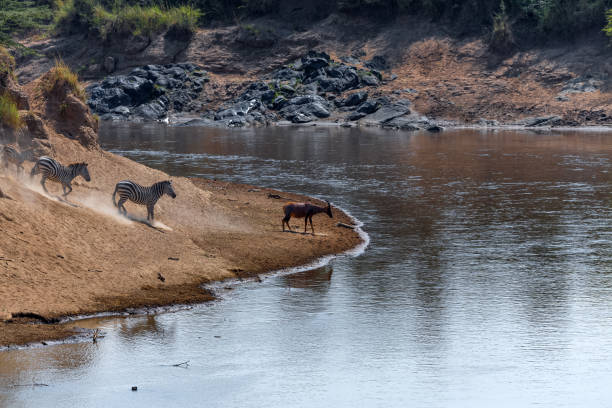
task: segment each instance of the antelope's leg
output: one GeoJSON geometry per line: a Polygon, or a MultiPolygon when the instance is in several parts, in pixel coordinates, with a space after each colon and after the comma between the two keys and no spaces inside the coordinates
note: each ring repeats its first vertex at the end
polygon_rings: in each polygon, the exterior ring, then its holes
{"type": "Polygon", "coordinates": [[[310,223],[313,236],[314,234],[315,236],[315,234],[312,221],[312,215],[310,218],[310,223]]]}

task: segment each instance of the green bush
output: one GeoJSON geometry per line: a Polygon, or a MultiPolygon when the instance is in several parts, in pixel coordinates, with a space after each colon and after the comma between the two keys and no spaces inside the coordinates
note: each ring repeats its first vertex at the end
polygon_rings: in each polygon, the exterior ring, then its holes
{"type": "Polygon", "coordinates": [[[607,15],[607,24],[605,28],[604,29],[605,34],[610,37],[612,42],[612,9],[609,9],[607,12],[606,17],[607,15]]]}
{"type": "Polygon", "coordinates": [[[19,114],[16,102],[14,101],[8,93],[3,93],[5,94],[0,95],[0,124],[14,129],[18,129],[22,126],[22,122],[19,114]]]}
{"type": "Polygon", "coordinates": [[[170,29],[189,33],[194,31],[202,14],[199,10],[186,5],[174,7],[164,7],[156,5],[147,6],[131,5],[117,0],[110,9],[108,4],[95,0],[56,0],[57,11],[54,23],[57,32],[71,32],[75,29],[80,30],[85,29],[97,35],[102,39],[106,39],[113,34],[151,35],[170,29]]]}

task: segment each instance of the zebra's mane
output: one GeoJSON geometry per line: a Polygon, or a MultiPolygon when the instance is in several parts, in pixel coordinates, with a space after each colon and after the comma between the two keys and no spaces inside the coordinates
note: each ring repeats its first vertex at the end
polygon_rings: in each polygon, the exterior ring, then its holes
{"type": "Polygon", "coordinates": [[[77,168],[85,166],[87,166],[87,163],[83,162],[79,162],[77,163],[73,163],[68,165],[67,167],[72,168],[77,168]]]}
{"type": "Polygon", "coordinates": [[[167,184],[171,184],[170,180],[167,180],[163,181],[157,182],[152,185],[152,187],[155,186],[161,186],[167,184]]]}

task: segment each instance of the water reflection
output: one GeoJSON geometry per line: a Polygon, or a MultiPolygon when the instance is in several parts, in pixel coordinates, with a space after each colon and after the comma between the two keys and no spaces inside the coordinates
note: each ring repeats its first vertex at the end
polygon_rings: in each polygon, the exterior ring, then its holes
{"type": "MultiPolygon", "coordinates": [[[[123,125],[102,128],[103,146],[175,175],[204,176],[327,197],[363,221],[372,240],[369,250],[358,259],[338,259],[331,265],[302,273],[243,285],[221,302],[180,313],[96,321],[109,335],[97,345],[71,345],[83,349],[83,356],[64,351],[63,358],[85,360],[81,365],[61,367],[48,362],[52,348],[22,352],[33,364],[1,370],[5,384],[25,373],[42,377],[55,373],[53,390],[0,394],[10,404],[34,406],[50,396],[62,394],[67,406],[80,400],[70,389],[75,382],[91,392],[101,392],[110,404],[126,402],[109,396],[111,391],[144,376],[153,388],[131,397],[132,406],[145,406],[168,391],[174,396],[170,404],[192,406],[205,395],[209,406],[287,406],[363,406],[488,406],[511,400],[513,405],[602,406],[601,401],[610,401],[608,352],[612,347],[612,241],[609,228],[611,135],[598,133],[446,132],[436,135],[355,129],[286,128],[226,130],[123,125]],[[193,364],[187,372],[168,372],[160,364],[188,360],[193,364]],[[100,377],[110,384],[106,389],[98,384],[100,377]]],[[[0,353],[0,367],[20,354],[0,353]]]]}

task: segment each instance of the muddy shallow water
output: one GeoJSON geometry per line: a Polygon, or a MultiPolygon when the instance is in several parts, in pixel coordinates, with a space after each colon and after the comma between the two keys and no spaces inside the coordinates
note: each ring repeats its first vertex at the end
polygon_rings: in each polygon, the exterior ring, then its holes
{"type": "Polygon", "coordinates": [[[299,192],[330,200],[361,220],[372,242],[360,257],[343,256],[317,269],[219,289],[223,300],[189,310],[149,316],[102,318],[78,322],[83,327],[101,327],[106,336],[97,343],[65,344],[0,353],[0,406],[26,407],[169,406],[249,407],[384,406],[610,406],[612,395],[609,386],[612,374],[612,237],[610,227],[612,133],[585,132],[543,133],[462,130],[431,134],[331,128],[282,128],[238,130],[164,127],[156,125],[102,125],[101,138],[103,147],[176,175],[202,176],[299,192]],[[189,360],[188,368],[171,366],[189,360]],[[16,386],[42,382],[49,386],[16,386]]]}

